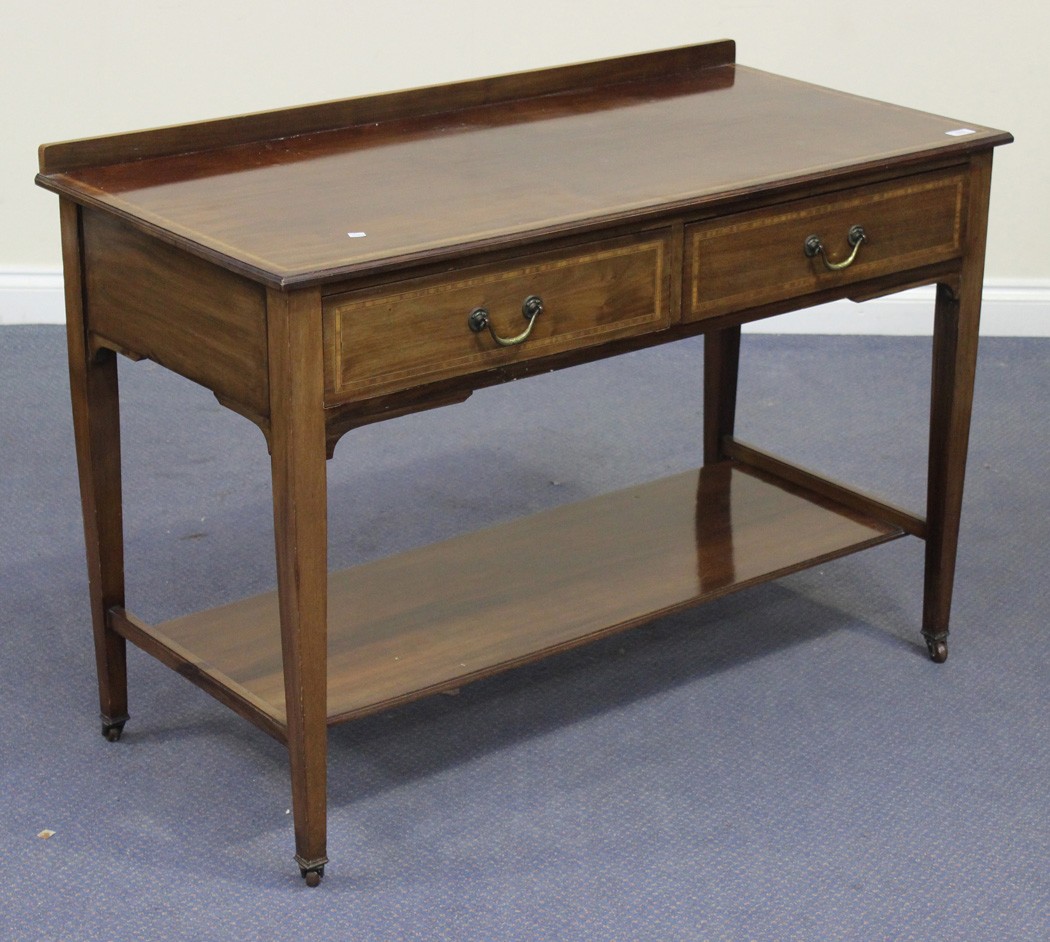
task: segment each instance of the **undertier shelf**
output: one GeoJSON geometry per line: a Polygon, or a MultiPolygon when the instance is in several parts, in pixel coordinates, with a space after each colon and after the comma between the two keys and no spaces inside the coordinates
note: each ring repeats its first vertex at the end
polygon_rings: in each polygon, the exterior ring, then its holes
{"type": "MultiPolygon", "coordinates": [[[[462,684],[723,594],[902,536],[900,528],[736,461],[724,462],[534,515],[329,575],[328,716],[331,724],[462,684]]],[[[152,626],[135,622],[136,641],[155,651],[159,644],[184,673],[224,700],[247,704],[246,715],[258,710],[260,726],[282,729],[285,716],[277,595],[273,592],[152,626]]]]}

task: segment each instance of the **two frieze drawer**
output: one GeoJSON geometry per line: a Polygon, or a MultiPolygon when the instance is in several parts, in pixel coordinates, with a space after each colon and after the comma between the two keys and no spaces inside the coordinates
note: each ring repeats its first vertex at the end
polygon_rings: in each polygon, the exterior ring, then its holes
{"type": "Polygon", "coordinates": [[[326,400],[333,403],[374,397],[421,385],[663,330],[679,319],[673,281],[682,276],[681,320],[694,321],[817,293],[825,289],[949,260],[961,254],[966,178],[960,171],[940,171],[844,191],[832,199],[822,196],[706,220],[684,227],[684,271],[675,272],[674,230],[669,228],[538,253],[453,272],[442,272],[328,296],[324,303],[326,400]]]}

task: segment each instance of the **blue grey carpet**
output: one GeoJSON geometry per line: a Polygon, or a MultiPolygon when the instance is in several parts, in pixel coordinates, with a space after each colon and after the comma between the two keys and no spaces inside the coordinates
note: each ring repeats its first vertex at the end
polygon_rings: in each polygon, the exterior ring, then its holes
{"type": "MultiPolygon", "coordinates": [[[[0,938],[23,940],[747,940],[1040,940],[1050,938],[1050,869],[1048,708],[1050,341],[986,339],[982,346],[949,663],[932,665],[919,638],[922,543],[905,539],[711,604],[530,667],[334,730],[330,737],[329,869],[321,889],[306,890],[295,866],[284,749],[138,650],[130,651],[131,721],[118,745],[98,735],[84,563],[61,328],[0,328],[0,717],[0,938]]],[[[701,341],[688,341],[475,394],[467,404],[350,433],[330,461],[331,566],[345,566],[534,510],[692,467],[699,459],[701,341]]],[[[274,582],[267,456],[261,434],[198,388],[149,363],[121,364],[129,608],[157,620],[269,589],[274,582]]],[[[744,337],[740,437],[921,509],[930,343],[920,338],[744,337]]]]}

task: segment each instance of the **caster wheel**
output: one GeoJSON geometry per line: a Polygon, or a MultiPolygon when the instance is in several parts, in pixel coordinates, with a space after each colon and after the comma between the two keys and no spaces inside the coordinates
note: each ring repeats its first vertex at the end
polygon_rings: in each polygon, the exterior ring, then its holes
{"type": "Polygon", "coordinates": [[[110,742],[116,742],[120,740],[124,726],[125,721],[121,721],[114,723],[103,723],[102,728],[102,734],[105,739],[110,742]]]}
{"type": "Polygon", "coordinates": [[[301,874],[305,882],[308,887],[317,887],[320,883],[324,873],[324,867],[323,866],[309,870],[300,868],[301,874]]]}
{"type": "Polygon", "coordinates": [[[937,640],[927,639],[927,646],[931,660],[937,663],[943,663],[947,660],[948,652],[946,640],[937,640]]]}

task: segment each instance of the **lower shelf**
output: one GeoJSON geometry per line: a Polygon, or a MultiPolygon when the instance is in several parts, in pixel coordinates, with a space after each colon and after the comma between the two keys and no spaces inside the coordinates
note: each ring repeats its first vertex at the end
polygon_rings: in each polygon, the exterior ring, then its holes
{"type": "MultiPolygon", "coordinates": [[[[346,720],[500,671],[723,594],[902,536],[902,529],[737,462],[726,462],[541,513],[329,576],[328,722],[346,720]]],[[[281,650],[276,592],[151,626],[134,622],[131,638],[277,735],[285,721],[281,650]]]]}

